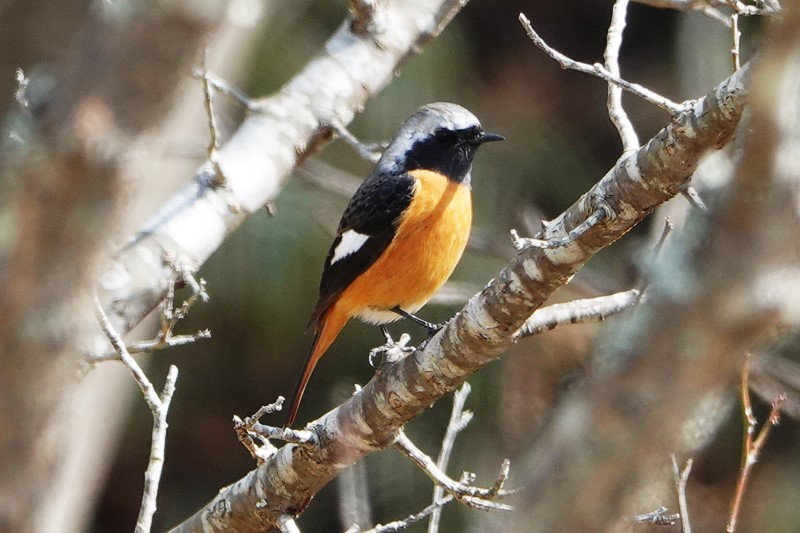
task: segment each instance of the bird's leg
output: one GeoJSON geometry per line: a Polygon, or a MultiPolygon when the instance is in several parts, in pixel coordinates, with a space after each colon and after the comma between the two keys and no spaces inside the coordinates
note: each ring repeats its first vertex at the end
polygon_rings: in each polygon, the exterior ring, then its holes
{"type": "Polygon", "coordinates": [[[446,325],[446,323],[436,324],[426,321],[404,310],[398,306],[396,306],[390,310],[405,318],[410,320],[416,324],[421,326],[426,329],[428,334],[427,337],[421,346],[421,348],[440,330],[446,325]]]}
{"type": "Polygon", "coordinates": [[[379,327],[386,341],[386,344],[389,345],[394,344],[393,337],[392,339],[391,335],[385,325],[380,325],[379,327]]]}

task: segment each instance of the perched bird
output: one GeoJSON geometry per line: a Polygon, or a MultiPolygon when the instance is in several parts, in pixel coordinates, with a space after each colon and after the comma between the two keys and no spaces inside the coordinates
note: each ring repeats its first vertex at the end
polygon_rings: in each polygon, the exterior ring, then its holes
{"type": "Polygon", "coordinates": [[[372,172],[355,193],[344,212],[326,260],[321,280],[318,300],[310,319],[314,336],[305,367],[295,390],[286,423],[287,427],[293,425],[306,385],[316,365],[351,316],[380,326],[385,336],[389,337],[384,325],[405,317],[425,327],[432,335],[438,327],[414,315],[448,279],[462,255],[470,232],[472,213],[470,187],[471,164],[476,150],[483,143],[503,140],[503,136],[484,132],[477,118],[463,107],[449,103],[434,103],[422,107],[401,125],[372,172]]]}

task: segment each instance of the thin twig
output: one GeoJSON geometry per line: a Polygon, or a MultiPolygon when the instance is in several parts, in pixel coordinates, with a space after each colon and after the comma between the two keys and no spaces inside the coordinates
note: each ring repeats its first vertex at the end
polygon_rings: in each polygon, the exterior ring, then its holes
{"type": "Polygon", "coordinates": [[[152,432],[150,457],[145,474],[145,481],[140,509],[135,528],[135,533],[148,533],[152,526],[152,518],[155,512],[158,489],[165,459],[165,446],[167,427],[167,416],[170,404],[175,391],[175,385],[179,371],[174,365],[170,366],[162,393],[159,395],[140,367],[129,353],[121,337],[113,327],[105,313],[96,295],[94,299],[96,315],[101,328],[119,355],[120,360],[129,370],[137,383],[152,414],[154,423],[152,432]]]}
{"type": "Polygon", "coordinates": [[[231,86],[223,80],[204,70],[197,69],[193,73],[193,77],[200,79],[209,84],[217,91],[230,97],[242,106],[246,111],[250,112],[258,110],[258,106],[255,100],[254,100],[239,90],[231,86]]]}
{"type": "Polygon", "coordinates": [[[470,485],[463,481],[455,481],[439,469],[430,457],[425,454],[401,431],[395,442],[395,447],[415,463],[435,483],[441,486],[457,500],[470,508],[482,510],[502,510],[509,511],[514,509],[510,506],[493,501],[495,498],[507,496],[513,492],[502,488],[509,474],[510,462],[506,459],[502,464],[498,479],[493,486],[487,489],[470,485]]]}
{"type": "Polygon", "coordinates": [[[734,72],[739,70],[741,66],[740,61],[740,40],[741,34],[738,23],[739,17],[738,13],[734,12],[731,16],[732,46],[731,53],[734,72]]]}
{"type": "MultiPolygon", "coordinates": [[[[436,464],[442,472],[446,472],[454,443],[457,436],[469,423],[473,419],[473,414],[469,411],[464,411],[465,402],[471,391],[469,383],[465,382],[460,389],[454,393],[452,410],[448,425],[442,442],[442,446],[436,464]]],[[[432,511],[428,527],[428,533],[434,533],[438,532],[440,518],[441,516],[441,505],[432,511]]],[[[441,501],[444,496],[445,490],[439,485],[434,486],[433,503],[441,501]]]]}
{"type": "Polygon", "coordinates": [[[384,145],[380,143],[365,144],[360,141],[338,120],[332,120],[326,125],[336,132],[343,141],[356,151],[361,158],[373,164],[377,163],[381,156],[384,145]]]}
{"type": "Polygon", "coordinates": [[[226,179],[219,163],[219,158],[218,153],[220,145],[220,139],[213,104],[213,92],[211,84],[209,80],[206,65],[208,49],[205,49],[202,56],[202,61],[200,70],[203,89],[204,105],[209,133],[209,145],[207,149],[208,161],[213,169],[214,173],[215,185],[222,188],[226,183],[226,179]]]}
{"type": "MultiPolygon", "coordinates": [[[[639,149],[640,143],[633,125],[622,104],[622,89],[616,84],[609,82],[607,104],[609,117],[619,133],[623,146],[623,154],[639,149]]],[[[623,40],[622,36],[626,23],[627,8],[630,0],[617,0],[613,7],[611,21],[608,28],[606,48],[604,53],[605,67],[613,76],[620,77],[619,53],[623,40]]]]}
{"type": "Polygon", "coordinates": [[[689,202],[693,206],[703,211],[708,211],[706,204],[697,192],[695,188],[690,185],[682,190],[681,193],[689,202]]]}
{"type": "Polygon", "coordinates": [[[603,220],[614,216],[613,210],[603,203],[596,200],[599,204],[597,208],[581,224],[569,231],[565,238],[557,239],[553,239],[545,240],[533,238],[521,238],[514,229],[510,230],[513,245],[517,251],[521,251],[529,247],[535,247],[545,249],[551,249],[564,247],[569,245],[603,220]]]}
{"type": "Polygon", "coordinates": [[[517,341],[522,338],[554,329],[560,326],[572,324],[601,322],[634,307],[640,300],[641,291],[637,288],[621,292],[592,298],[574,300],[569,302],[554,304],[536,310],[514,335],[514,340],[517,341]]]}
{"type": "Polygon", "coordinates": [[[233,416],[234,428],[243,444],[260,463],[262,458],[269,457],[275,448],[266,442],[269,439],[276,439],[305,446],[316,446],[318,442],[317,436],[314,432],[306,430],[295,430],[288,428],[280,428],[259,423],[259,419],[263,416],[281,410],[284,398],[280,395],[275,402],[261,407],[251,416],[243,420],[237,416],[233,416]],[[249,444],[253,442],[241,437],[246,434],[254,435],[263,440],[269,451],[258,451],[254,454],[254,450],[249,444]]]}
{"type": "Polygon", "coordinates": [[[677,513],[670,513],[668,508],[663,506],[653,511],[635,516],[631,518],[635,523],[657,525],[674,525],[680,517],[677,513]]]}
{"type": "MultiPolygon", "coordinates": [[[[156,339],[134,343],[128,346],[128,352],[132,354],[152,352],[193,343],[198,340],[211,338],[211,330],[205,329],[192,334],[170,336],[163,339],[156,339]]],[[[89,354],[89,362],[96,363],[114,360],[119,360],[119,355],[116,351],[99,354],[89,354]]]]}
{"type": "Polygon", "coordinates": [[[771,410],[768,418],[756,437],[756,427],[757,421],[753,414],[749,391],[749,355],[744,360],[741,377],[740,388],[743,415],[745,427],[741,466],[726,528],[727,533],[735,533],[738,523],[738,518],[743,500],[744,493],[753,467],[756,463],[773,426],[777,425],[780,420],[780,407],[786,400],[786,394],[781,394],[773,400],[771,410]]]}
{"type": "Polygon", "coordinates": [[[731,25],[726,14],[728,9],[733,9],[736,13],[744,15],[771,15],[779,12],[779,7],[776,2],[772,0],[759,2],[760,5],[748,5],[740,1],[722,0],[634,0],[639,3],[652,6],[653,7],[683,11],[698,11],[717,20],[727,26],[731,25]]]}
{"type": "MultiPolygon", "coordinates": [[[[173,336],[173,332],[179,321],[185,318],[197,300],[208,301],[208,295],[205,289],[205,280],[196,280],[191,271],[176,264],[173,258],[165,254],[163,258],[176,274],[170,281],[165,295],[159,305],[161,326],[154,339],[131,344],[126,347],[128,354],[149,352],[192,343],[198,340],[210,338],[211,332],[207,329],[198,331],[194,334],[173,336]],[[175,285],[180,281],[185,283],[192,289],[192,294],[178,308],[174,308],[175,285]]],[[[87,355],[87,362],[91,364],[120,359],[119,353],[115,349],[110,352],[87,355]]]]}
{"type": "Polygon", "coordinates": [[[664,217],[664,226],[661,234],[658,240],[653,249],[653,253],[656,257],[663,248],[667,238],[674,228],[674,225],[669,217],[664,217]]]}
{"type": "Polygon", "coordinates": [[[266,461],[277,449],[266,439],[252,431],[253,426],[257,423],[262,416],[276,412],[281,410],[284,400],[284,396],[279,396],[275,402],[261,407],[252,415],[243,420],[235,414],[233,418],[234,425],[234,429],[240,442],[242,443],[259,465],[266,461]],[[256,444],[254,437],[258,437],[262,444],[256,444]]]}
{"type": "Polygon", "coordinates": [[[27,111],[29,108],[29,102],[27,92],[30,80],[25,74],[22,68],[17,68],[15,72],[16,90],[15,88],[14,96],[17,103],[23,110],[27,111]]]}
{"type": "Polygon", "coordinates": [[[519,20],[531,40],[540,48],[560,64],[562,68],[574,70],[596,76],[608,82],[612,83],[633,94],[664,109],[675,117],[687,109],[687,105],[676,103],[640,85],[629,82],[614,75],[599,63],[591,65],[574,60],[552,48],[535,32],[529,20],[524,14],[520,13],[519,20]]]}
{"type": "Polygon", "coordinates": [[[439,509],[454,499],[452,495],[448,494],[441,499],[429,505],[418,513],[410,515],[404,519],[392,522],[382,525],[377,525],[371,529],[362,531],[355,525],[344,532],[346,533],[393,533],[407,529],[411,525],[424,519],[436,510],[439,509]]]}
{"type": "Polygon", "coordinates": [[[681,521],[681,527],[682,533],[691,533],[691,526],[689,517],[686,493],[686,488],[693,463],[691,458],[686,461],[684,468],[680,471],[676,456],[673,454],[671,458],[673,469],[674,479],[677,491],[679,504],[679,513],[681,521]]]}

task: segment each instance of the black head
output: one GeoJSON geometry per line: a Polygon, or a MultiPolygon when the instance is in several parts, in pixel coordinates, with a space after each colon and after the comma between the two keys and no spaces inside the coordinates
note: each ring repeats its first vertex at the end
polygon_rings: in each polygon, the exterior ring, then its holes
{"type": "Polygon", "coordinates": [[[445,175],[452,181],[469,183],[472,160],[476,150],[482,143],[503,140],[503,136],[484,132],[477,118],[464,108],[454,104],[443,103],[425,105],[403,124],[385,152],[378,165],[391,165],[394,170],[406,171],[420,169],[435,171],[445,175]]]}

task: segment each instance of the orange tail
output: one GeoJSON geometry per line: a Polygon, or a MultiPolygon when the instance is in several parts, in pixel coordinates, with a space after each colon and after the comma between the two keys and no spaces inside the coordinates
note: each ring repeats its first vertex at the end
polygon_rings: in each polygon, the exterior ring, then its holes
{"type": "Polygon", "coordinates": [[[335,303],[329,310],[324,313],[316,320],[315,333],[304,369],[295,389],[289,409],[285,427],[290,427],[294,422],[306,387],[315,367],[319,360],[335,339],[347,321],[348,317],[338,309],[335,303]]]}

